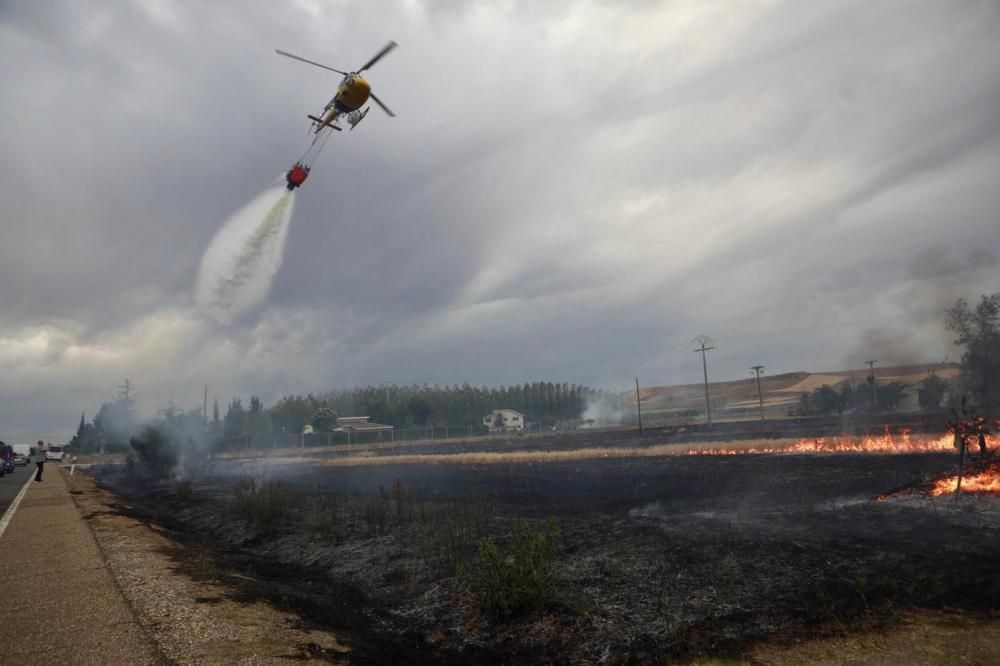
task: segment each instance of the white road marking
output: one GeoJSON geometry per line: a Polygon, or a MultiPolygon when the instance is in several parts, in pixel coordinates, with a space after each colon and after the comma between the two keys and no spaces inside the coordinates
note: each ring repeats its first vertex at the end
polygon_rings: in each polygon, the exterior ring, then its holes
{"type": "Polygon", "coordinates": [[[26,492],[29,486],[34,481],[34,474],[29,474],[28,478],[24,485],[6,511],[0,519],[0,538],[3,535],[18,506],[26,492]]]}

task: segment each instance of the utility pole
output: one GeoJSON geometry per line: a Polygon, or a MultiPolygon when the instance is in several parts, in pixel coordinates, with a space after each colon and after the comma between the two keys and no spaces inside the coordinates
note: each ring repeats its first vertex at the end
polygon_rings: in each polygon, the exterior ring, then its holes
{"type": "Polygon", "coordinates": [[[707,423],[710,427],[712,423],[711,416],[708,384],[707,371],[707,364],[705,352],[716,348],[713,346],[705,346],[712,344],[712,340],[707,336],[702,335],[697,337],[692,342],[700,344],[700,348],[692,351],[701,352],[703,361],[704,385],[707,423]]]}
{"type": "Polygon", "coordinates": [[[868,379],[872,389],[873,401],[873,411],[878,411],[877,388],[877,383],[874,371],[874,366],[877,360],[868,360],[864,363],[870,366],[870,373],[868,379]]]}
{"type": "Polygon", "coordinates": [[[765,366],[761,365],[751,366],[751,370],[755,371],[756,377],[757,389],[760,408],[760,415],[761,421],[764,421],[764,408],[762,399],[762,395],[760,377],[761,372],[765,366]]]}
{"type": "Polygon", "coordinates": [[[636,392],[637,412],[638,416],[639,436],[641,438],[643,433],[642,429],[641,408],[641,403],[639,389],[639,384],[637,376],[635,379],[636,387],[636,392]]]}

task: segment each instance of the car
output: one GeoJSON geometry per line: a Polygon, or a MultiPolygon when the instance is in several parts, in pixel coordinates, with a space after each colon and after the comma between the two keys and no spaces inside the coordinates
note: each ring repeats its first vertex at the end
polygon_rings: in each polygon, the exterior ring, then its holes
{"type": "Polygon", "coordinates": [[[13,447],[0,441],[0,475],[15,472],[14,453],[13,447]]]}
{"type": "Polygon", "coordinates": [[[46,461],[56,461],[61,462],[64,457],[64,447],[60,446],[50,446],[47,450],[45,456],[46,461]]]}
{"type": "Polygon", "coordinates": [[[13,447],[15,459],[14,460],[16,465],[26,466],[31,462],[31,458],[34,452],[33,448],[28,445],[20,445],[14,444],[13,447]]]}

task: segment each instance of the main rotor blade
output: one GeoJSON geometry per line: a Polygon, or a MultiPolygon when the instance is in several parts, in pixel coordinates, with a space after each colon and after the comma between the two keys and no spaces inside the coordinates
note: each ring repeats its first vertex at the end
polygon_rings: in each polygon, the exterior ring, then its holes
{"type": "Polygon", "coordinates": [[[377,96],[372,93],[368,94],[372,100],[373,99],[382,109],[386,113],[391,117],[395,117],[395,115],[377,96]]]}
{"type": "Polygon", "coordinates": [[[333,71],[339,74],[346,76],[348,73],[322,64],[312,61],[290,53],[278,49],[274,49],[277,54],[281,55],[307,63],[322,68],[333,71]]]}
{"type": "Polygon", "coordinates": [[[364,65],[358,70],[358,73],[362,72],[374,65],[378,61],[397,46],[396,41],[390,41],[387,45],[374,56],[364,65]]]}

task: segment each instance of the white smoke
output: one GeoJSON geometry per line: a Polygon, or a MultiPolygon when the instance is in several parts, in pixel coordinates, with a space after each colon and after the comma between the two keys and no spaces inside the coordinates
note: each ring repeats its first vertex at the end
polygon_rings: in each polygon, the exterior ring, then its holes
{"type": "Polygon", "coordinates": [[[626,410],[622,396],[604,393],[596,393],[588,396],[582,416],[584,427],[596,427],[620,425],[624,422],[626,410]]]}
{"type": "Polygon", "coordinates": [[[282,261],[285,241],[294,205],[294,193],[283,187],[272,187],[265,190],[244,207],[230,217],[212,240],[202,258],[195,293],[195,301],[200,308],[221,322],[229,322],[259,306],[265,299],[282,261]]]}

